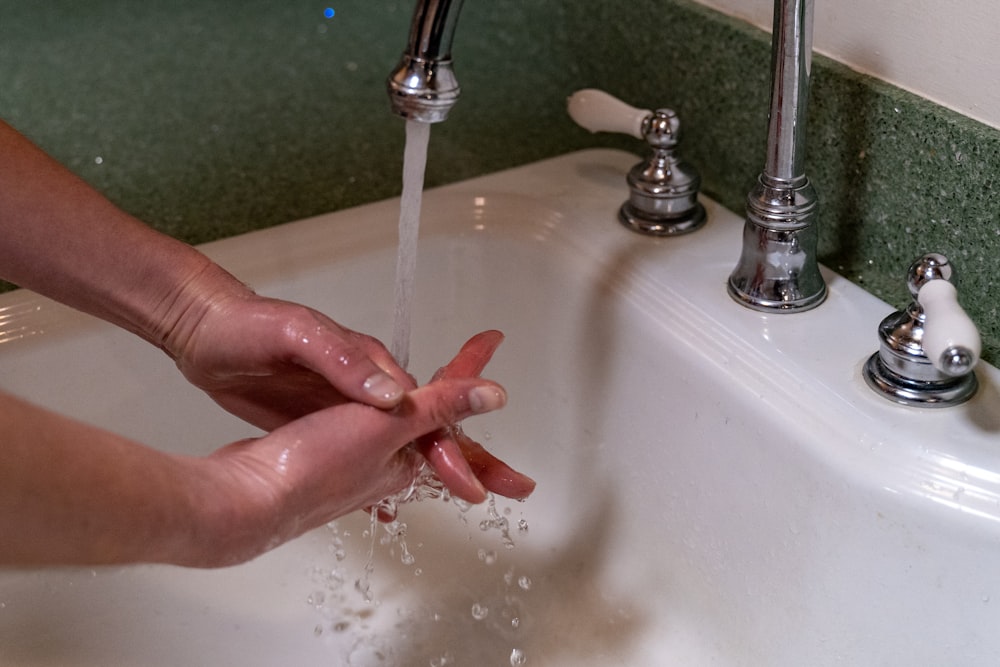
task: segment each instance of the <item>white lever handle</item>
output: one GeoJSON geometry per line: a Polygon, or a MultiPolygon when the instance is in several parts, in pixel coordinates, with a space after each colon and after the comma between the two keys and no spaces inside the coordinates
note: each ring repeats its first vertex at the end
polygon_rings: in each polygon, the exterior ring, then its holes
{"type": "Polygon", "coordinates": [[[927,318],[924,325],[923,342],[924,353],[937,369],[949,375],[961,375],[969,372],[979,359],[981,348],[981,338],[976,326],[959,304],[955,286],[947,280],[937,279],[926,282],[919,290],[917,298],[927,318]]]}
{"type": "Polygon", "coordinates": [[[652,111],[633,107],[605,92],[595,89],[583,89],[572,94],[567,101],[567,109],[570,116],[578,125],[591,132],[611,132],[627,134],[639,139],[644,139],[642,131],[644,121],[652,115],[652,111]]]}

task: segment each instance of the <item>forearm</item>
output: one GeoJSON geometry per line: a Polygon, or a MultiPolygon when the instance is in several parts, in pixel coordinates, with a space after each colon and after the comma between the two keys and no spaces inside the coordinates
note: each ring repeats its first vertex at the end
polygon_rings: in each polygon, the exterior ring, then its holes
{"type": "Polygon", "coordinates": [[[111,433],[60,416],[0,392],[0,431],[3,435],[0,462],[0,565],[30,566],[35,565],[159,562],[189,565],[209,565],[210,554],[231,551],[217,527],[227,519],[226,512],[235,505],[218,479],[212,460],[180,457],[153,450],[111,433]]]}
{"type": "Polygon", "coordinates": [[[0,122],[0,245],[0,277],[97,316],[129,330],[159,345],[188,304],[187,292],[207,292],[202,283],[238,291],[243,286],[191,247],[156,231],[122,211],[3,122],[0,122]],[[197,290],[187,288],[198,283],[197,290]]]}

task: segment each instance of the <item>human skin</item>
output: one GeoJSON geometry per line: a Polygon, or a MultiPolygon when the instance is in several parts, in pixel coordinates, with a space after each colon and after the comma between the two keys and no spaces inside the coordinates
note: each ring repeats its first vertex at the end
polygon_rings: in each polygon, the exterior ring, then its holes
{"type": "Polygon", "coordinates": [[[478,378],[481,366],[500,342],[492,335],[475,342],[456,357],[449,374],[420,387],[396,364],[381,343],[304,306],[259,295],[195,249],[155,231],[119,209],[7,125],[0,126],[0,276],[120,326],[163,350],[185,376],[222,407],[265,431],[264,436],[225,445],[208,457],[176,457],[0,392],[0,563],[11,565],[160,562],[209,568],[244,561],[338,516],[372,505],[412,481],[422,453],[457,497],[480,503],[488,490],[519,496],[534,487],[529,479],[510,475],[499,459],[483,457],[453,426],[466,417],[502,407],[507,397],[500,385],[478,378]]]}

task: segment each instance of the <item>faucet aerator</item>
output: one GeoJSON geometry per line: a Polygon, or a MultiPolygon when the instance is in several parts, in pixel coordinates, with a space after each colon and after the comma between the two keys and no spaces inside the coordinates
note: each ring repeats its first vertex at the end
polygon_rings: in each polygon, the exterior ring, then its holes
{"type": "Polygon", "coordinates": [[[406,119],[429,123],[443,122],[460,96],[460,89],[454,70],[450,52],[456,24],[463,0],[417,0],[413,16],[407,48],[398,64],[388,77],[387,88],[392,112],[406,119]]]}

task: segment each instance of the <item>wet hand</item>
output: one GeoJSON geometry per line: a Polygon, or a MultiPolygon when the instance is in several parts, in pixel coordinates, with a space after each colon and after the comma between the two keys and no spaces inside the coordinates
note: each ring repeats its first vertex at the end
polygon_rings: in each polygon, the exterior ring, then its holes
{"type": "MultiPolygon", "coordinates": [[[[489,491],[514,499],[525,499],[535,488],[534,480],[512,468],[489,452],[480,444],[465,434],[457,422],[423,436],[417,440],[417,448],[452,494],[468,502],[479,503],[485,500],[489,491]]],[[[498,331],[485,331],[471,338],[450,362],[435,373],[431,382],[461,378],[478,378],[503,340],[503,334],[498,331]]]]}
{"type": "Polygon", "coordinates": [[[424,435],[473,415],[502,408],[507,397],[500,385],[477,378],[443,378],[408,392],[395,409],[384,410],[350,401],[312,413],[260,437],[227,445],[206,460],[212,471],[208,503],[219,505],[207,511],[214,519],[201,557],[211,562],[194,564],[224,565],[245,560],[345,514],[370,506],[410,484],[422,462],[419,454],[408,444],[424,435]]]}
{"type": "Polygon", "coordinates": [[[179,368],[188,380],[205,391],[227,411],[264,430],[271,430],[312,412],[352,401],[383,409],[393,408],[400,403],[406,391],[416,384],[395,362],[384,346],[376,339],[346,328],[313,309],[281,300],[259,297],[248,290],[244,293],[228,293],[211,300],[179,328],[172,338],[172,353],[179,368]]]}

